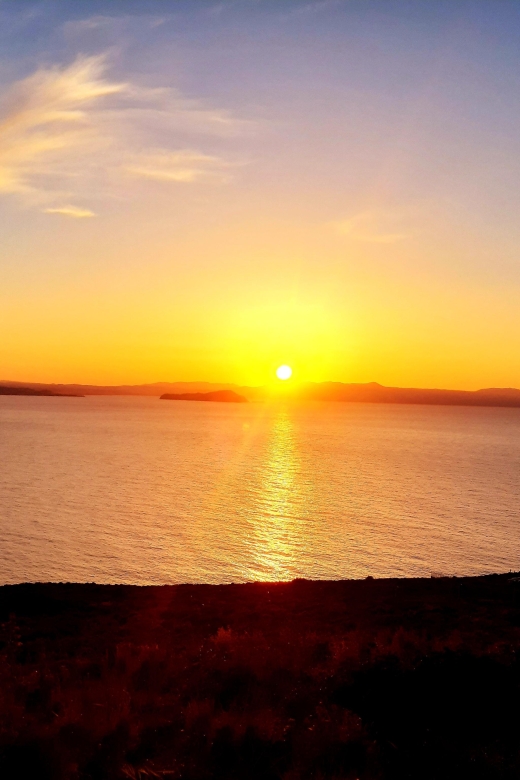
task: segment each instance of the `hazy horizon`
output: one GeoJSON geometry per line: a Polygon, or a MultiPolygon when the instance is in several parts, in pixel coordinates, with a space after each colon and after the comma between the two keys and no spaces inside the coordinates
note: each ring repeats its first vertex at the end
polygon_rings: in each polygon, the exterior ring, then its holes
{"type": "Polygon", "coordinates": [[[34,380],[0,379],[0,387],[33,387],[94,388],[100,390],[124,389],[169,388],[185,386],[193,391],[203,387],[218,388],[234,388],[245,391],[250,390],[267,394],[265,398],[279,395],[287,397],[310,386],[339,385],[346,387],[379,387],[384,390],[431,391],[438,393],[468,393],[513,391],[520,394],[520,388],[491,386],[487,387],[481,387],[470,390],[458,387],[432,387],[384,385],[376,380],[365,382],[342,382],[334,380],[324,380],[320,382],[315,382],[310,380],[302,381],[291,377],[290,381],[281,382],[274,376],[262,385],[249,385],[223,381],[211,381],[204,379],[161,380],[157,381],[137,383],[122,382],[115,384],[98,384],[90,382],[43,382],[34,380]]]}
{"type": "Polygon", "coordinates": [[[317,382],[311,380],[303,381],[294,380],[283,385],[271,379],[262,385],[249,385],[226,381],[212,381],[204,379],[162,380],[138,383],[124,382],[108,384],[101,384],[90,382],[82,382],[72,381],[68,382],[29,380],[17,380],[2,378],[0,382],[0,386],[4,384],[24,386],[39,385],[49,386],[54,385],[59,386],[108,387],[141,387],[187,385],[207,385],[241,387],[258,390],[276,387],[289,389],[309,384],[375,385],[385,388],[391,389],[436,390],[454,392],[476,392],[484,390],[516,390],[520,393],[520,388],[491,386],[477,388],[468,391],[463,388],[456,387],[452,388],[409,386],[394,386],[386,385],[376,380],[369,380],[365,382],[342,382],[338,380],[324,380],[317,382]]]}

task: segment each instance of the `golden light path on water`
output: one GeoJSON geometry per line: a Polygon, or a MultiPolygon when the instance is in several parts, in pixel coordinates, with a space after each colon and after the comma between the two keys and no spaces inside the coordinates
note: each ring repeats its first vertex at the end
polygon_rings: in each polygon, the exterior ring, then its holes
{"type": "Polygon", "coordinates": [[[251,421],[243,424],[244,437],[243,444],[222,472],[218,484],[208,498],[207,511],[218,513],[231,499],[237,513],[241,514],[246,524],[239,529],[233,550],[237,551],[242,545],[247,548],[247,554],[240,557],[245,562],[240,566],[242,577],[247,580],[277,581],[291,579],[298,570],[298,557],[305,542],[303,531],[303,517],[308,509],[305,505],[309,486],[302,483],[300,472],[300,459],[294,421],[289,408],[281,402],[274,402],[267,406],[258,406],[251,421]],[[254,458],[260,459],[260,468],[249,470],[254,458]]]}
{"type": "Polygon", "coordinates": [[[258,574],[262,573],[262,579],[277,580],[287,579],[295,562],[296,552],[300,544],[301,522],[293,506],[299,503],[299,462],[293,422],[286,408],[281,408],[272,423],[266,460],[261,473],[261,488],[257,512],[251,517],[251,544],[253,556],[258,562],[258,574]]]}

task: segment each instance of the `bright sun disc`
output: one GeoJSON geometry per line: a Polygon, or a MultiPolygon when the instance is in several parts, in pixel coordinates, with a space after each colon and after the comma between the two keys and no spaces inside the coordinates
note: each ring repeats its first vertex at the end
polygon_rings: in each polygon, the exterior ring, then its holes
{"type": "Polygon", "coordinates": [[[281,380],[288,380],[292,375],[292,370],[290,366],[286,365],[281,365],[276,371],[276,376],[281,380]]]}

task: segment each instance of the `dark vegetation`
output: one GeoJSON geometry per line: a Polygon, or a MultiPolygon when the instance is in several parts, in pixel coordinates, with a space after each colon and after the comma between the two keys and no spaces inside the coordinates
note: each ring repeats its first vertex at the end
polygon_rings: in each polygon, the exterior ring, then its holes
{"type": "Polygon", "coordinates": [[[231,390],[224,389],[205,393],[200,393],[196,392],[192,393],[166,393],[160,396],[160,400],[191,401],[220,402],[247,403],[248,399],[231,390]]]}
{"type": "Polygon", "coordinates": [[[520,778],[520,586],[510,575],[463,579],[383,580],[217,586],[142,587],[82,585],[22,585],[0,587],[0,778],[55,778],[138,779],[150,778],[294,780],[321,778],[506,779],[520,778]]]}

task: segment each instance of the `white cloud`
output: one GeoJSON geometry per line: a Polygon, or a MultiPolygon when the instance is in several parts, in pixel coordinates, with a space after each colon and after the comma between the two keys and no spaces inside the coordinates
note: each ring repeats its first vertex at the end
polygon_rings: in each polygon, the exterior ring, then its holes
{"type": "Polygon", "coordinates": [[[5,97],[0,115],[0,195],[15,195],[26,204],[40,206],[47,213],[62,213],[77,217],[91,209],[73,205],[75,200],[97,200],[116,190],[122,191],[125,174],[174,183],[194,182],[209,176],[224,181],[223,171],[228,165],[221,156],[186,147],[186,139],[191,137],[222,139],[243,132],[245,125],[223,110],[208,108],[172,89],[148,88],[107,78],[107,60],[103,56],[81,57],[66,67],[41,68],[28,78],[14,84],[5,97]],[[164,137],[171,139],[168,147],[164,148],[164,137]]]}

